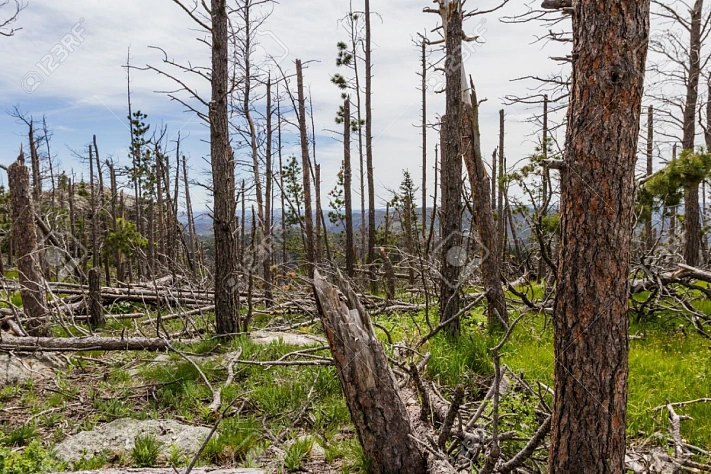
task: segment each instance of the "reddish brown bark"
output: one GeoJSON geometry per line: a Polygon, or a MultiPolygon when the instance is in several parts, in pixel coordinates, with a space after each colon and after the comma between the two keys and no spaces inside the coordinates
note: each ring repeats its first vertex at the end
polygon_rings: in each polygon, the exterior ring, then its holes
{"type": "Polygon", "coordinates": [[[549,463],[549,474],[587,472],[599,474],[624,472],[628,358],[628,305],[635,166],[649,27],[649,0],[592,0],[573,2],[573,71],[570,103],[567,120],[565,167],[561,174],[561,245],[554,312],[555,338],[555,397],[549,463]]]}

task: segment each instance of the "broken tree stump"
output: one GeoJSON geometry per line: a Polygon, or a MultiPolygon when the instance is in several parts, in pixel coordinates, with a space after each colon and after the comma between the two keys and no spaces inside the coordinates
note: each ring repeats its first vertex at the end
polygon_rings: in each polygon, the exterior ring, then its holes
{"type": "Polygon", "coordinates": [[[368,315],[358,301],[356,295],[346,283],[343,289],[349,300],[349,306],[340,300],[336,289],[316,271],[314,278],[314,288],[320,315],[346,399],[364,454],[371,462],[372,472],[376,474],[392,474],[399,473],[422,474],[427,472],[425,458],[413,438],[413,428],[404,404],[400,396],[384,350],[375,335],[368,315]]]}
{"type": "Polygon", "coordinates": [[[26,331],[32,336],[48,336],[50,332],[47,296],[42,275],[37,260],[38,256],[37,239],[35,224],[34,206],[30,189],[29,171],[24,162],[24,155],[21,150],[18,160],[8,167],[8,174],[13,220],[13,239],[17,256],[17,263],[23,310],[28,319],[24,323],[26,331]]]}
{"type": "Polygon", "coordinates": [[[104,326],[106,324],[106,320],[102,303],[100,283],[100,271],[99,267],[95,267],[90,270],[88,275],[89,291],[89,322],[91,326],[98,327],[104,326]]]}

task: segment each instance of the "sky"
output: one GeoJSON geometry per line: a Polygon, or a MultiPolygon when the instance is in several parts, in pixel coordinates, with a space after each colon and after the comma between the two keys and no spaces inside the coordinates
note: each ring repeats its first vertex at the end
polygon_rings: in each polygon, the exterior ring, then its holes
{"type": "MultiPolygon", "coordinates": [[[[77,177],[88,177],[87,165],[75,154],[86,155],[86,148],[95,133],[102,158],[111,156],[122,165],[129,164],[125,63],[129,47],[133,66],[161,65],[162,53],[151,46],[161,47],[177,62],[209,66],[211,55],[193,21],[171,0],[125,0],[117,3],[100,0],[30,0],[14,26],[23,28],[10,38],[0,37],[0,162],[7,164],[15,159],[28,129],[4,112],[15,106],[39,120],[44,114],[53,133],[51,153],[57,157],[61,169],[74,172],[77,177]]],[[[417,183],[421,178],[420,93],[419,89],[420,51],[412,42],[419,31],[436,40],[439,16],[422,12],[423,7],[434,6],[427,0],[382,0],[372,2],[373,18],[373,142],[377,203],[380,208],[402,181],[402,171],[408,169],[417,183]]],[[[535,82],[511,80],[523,76],[547,76],[561,71],[561,66],[548,57],[566,55],[565,46],[534,41],[548,30],[538,23],[508,24],[499,19],[528,11],[523,2],[515,0],[498,12],[469,19],[464,31],[481,36],[479,42],[465,48],[466,70],[474,79],[480,99],[486,99],[481,108],[482,145],[485,156],[489,156],[498,143],[499,108],[506,109],[506,153],[509,164],[517,163],[533,152],[537,138],[528,119],[539,109],[521,105],[504,107],[505,95],[526,95],[535,82]]],[[[272,56],[287,73],[293,73],[295,58],[308,63],[304,78],[313,102],[316,133],[316,159],[322,166],[322,197],[327,208],[327,192],[335,186],[343,152],[333,119],[341,101],[340,92],[329,80],[339,69],[335,65],[336,43],[348,39],[340,20],[350,8],[347,0],[280,1],[260,29],[258,54],[272,56]]],[[[169,138],[175,140],[179,131],[193,181],[208,182],[208,131],[198,118],[160,92],[175,89],[173,82],[151,71],[133,70],[131,76],[133,109],[145,112],[154,128],[167,124],[169,138]]],[[[442,82],[441,74],[434,72],[428,77],[428,121],[435,122],[444,109],[444,94],[434,92],[442,82]]],[[[197,185],[190,188],[196,209],[211,207],[208,191],[197,185]]],[[[284,153],[288,154],[297,145],[293,129],[287,132],[284,153]]],[[[435,131],[428,134],[430,167],[434,161],[435,131]]],[[[209,97],[208,82],[191,82],[205,97],[209,97]]],[[[476,4],[483,10],[495,4],[485,1],[476,4]]],[[[432,191],[433,172],[430,168],[428,189],[432,191]]],[[[363,8],[359,0],[353,0],[355,10],[363,8]]],[[[242,169],[237,172],[246,177],[250,170],[242,169]]]]}

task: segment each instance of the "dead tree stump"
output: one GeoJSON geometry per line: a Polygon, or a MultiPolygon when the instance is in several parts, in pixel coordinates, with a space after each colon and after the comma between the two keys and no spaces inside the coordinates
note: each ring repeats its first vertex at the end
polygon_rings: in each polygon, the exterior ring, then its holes
{"type": "Polygon", "coordinates": [[[386,290],[387,300],[392,301],[395,297],[395,274],[393,266],[391,261],[384,248],[380,246],[379,253],[383,262],[384,266],[386,282],[386,290]]]}
{"type": "Polygon", "coordinates": [[[349,301],[348,306],[340,300],[336,289],[316,271],[314,279],[314,287],[320,315],[346,399],[364,454],[371,462],[372,472],[376,474],[392,474],[399,473],[422,474],[427,473],[425,458],[413,438],[413,428],[404,404],[400,396],[384,350],[375,335],[368,315],[349,286],[344,283],[343,290],[349,301]]]}
{"type": "Polygon", "coordinates": [[[17,258],[17,264],[24,312],[27,318],[24,323],[26,331],[32,336],[50,336],[49,318],[46,292],[42,275],[37,261],[38,253],[33,202],[30,187],[29,171],[24,162],[24,155],[21,151],[17,161],[8,167],[8,173],[13,221],[13,237],[17,258]]]}
{"type": "Polygon", "coordinates": [[[89,270],[88,278],[89,290],[89,312],[90,316],[89,321],[90,325],[96,327],[104,326],[106,322],[102,301],[100,283],[100,271],[99,267],[95,267],[89,270]]]}

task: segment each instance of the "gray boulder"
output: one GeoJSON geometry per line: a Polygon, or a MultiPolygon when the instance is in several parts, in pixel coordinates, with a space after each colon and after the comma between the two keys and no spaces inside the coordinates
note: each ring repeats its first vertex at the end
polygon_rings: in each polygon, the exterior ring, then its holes
{"type": "Polygon", "coordinates": [[[161,456],[165,458],[169,457],[173,444],[177,447],[182,455],[190,457],[195,454],[209,433],[211,428],[197,426],[183,425],[174,420],[137,420],[123,417],[110,423],[98,426],[93,430],[78,433],[69,437],[55,447],[58,459],[68,462],[75,462],[85,458],[91,458],[105,451],[118,454],[122,452],[131,452],[134,447],[134,442],[137,436],[152,434],[160,444],[161,456]]]}

